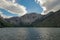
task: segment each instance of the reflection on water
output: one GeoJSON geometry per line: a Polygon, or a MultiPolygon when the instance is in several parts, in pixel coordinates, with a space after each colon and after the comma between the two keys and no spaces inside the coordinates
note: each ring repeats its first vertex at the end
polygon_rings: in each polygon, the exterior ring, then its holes
{"type": "Polygon", "coordinates": [[[0,28],[0,40],[60,40],[60,28],[0,28]]]}

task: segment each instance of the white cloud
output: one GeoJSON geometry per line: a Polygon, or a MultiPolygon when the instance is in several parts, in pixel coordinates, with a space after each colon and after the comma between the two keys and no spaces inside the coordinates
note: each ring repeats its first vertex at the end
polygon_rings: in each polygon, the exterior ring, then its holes
{"type": "Polygon", "coordinates": [[[46,15],[48,12],[53,11],[55,12],[56,11],[60,9],[60,0],[35,0],[36,2],[40,4],[43,9],[44,14],[43,12],[43,14],[41,13],[43,15],[46,15]]]}
{"type": "Polygon", "coordinates": [[[7,16],[3,14],[4,13],[0,11],[0,16],[4,18],[10,18],[14,16],[7,16]]]}
{"type": "Polygon", "coordinates": [[[2,8],[12,13],[17,14],[21,16],[27,13],[27,12],[26,8],[22,5],[19,4],[14,1],[16,0],[0,0],[0,8],[2,8]]]}

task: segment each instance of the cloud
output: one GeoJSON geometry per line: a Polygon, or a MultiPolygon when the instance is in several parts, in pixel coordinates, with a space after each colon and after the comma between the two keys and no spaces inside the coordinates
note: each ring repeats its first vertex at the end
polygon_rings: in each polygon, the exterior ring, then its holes
{"type": "Polygon", "coordinates": [[[52,11],[54,11],[54,12],[60,9],[60,0],[35,0],[36,2],[40,4],[43,9],[43,13],[40,14],[45,15],[49,12],[52,11]]]}
{"type": "Polygon", "coordinates": [[[24,6],[19,4],[14,1],[16,0],[0,0],[0,8],[2,8],[6,10],[11,13],[15,14],[19,14],[17,15],[21,16],[27,13],[26,7],[24,7],[24,6]]]}
{"type": "Polygon", "coordinates": [[[0,11],[0,16],[4,18],[10,18],[14,16],[7,16],[3,14],[4,13],[0,11]]]}

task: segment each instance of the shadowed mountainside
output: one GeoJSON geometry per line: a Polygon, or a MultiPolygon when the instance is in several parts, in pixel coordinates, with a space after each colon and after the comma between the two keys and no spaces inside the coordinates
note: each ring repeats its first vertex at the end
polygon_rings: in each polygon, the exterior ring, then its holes
{"type": "Polygon", "coordinates": [[[43,17],[42,19],[38,19],[33,23],[32,23],[34,26],[41,27],[39,26],[44,27],[60,27],[60,10],[56,12],[54,13],[55,12],[51,12],[43,17]]]}

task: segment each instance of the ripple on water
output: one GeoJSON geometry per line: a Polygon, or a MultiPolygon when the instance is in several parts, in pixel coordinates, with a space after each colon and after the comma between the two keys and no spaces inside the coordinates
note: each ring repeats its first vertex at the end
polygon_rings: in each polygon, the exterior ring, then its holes
{"type": "Polygon", "coordinates": [[[0,31],[0,40],[60,40],[60,28],[1,28],[0,31]]]}

